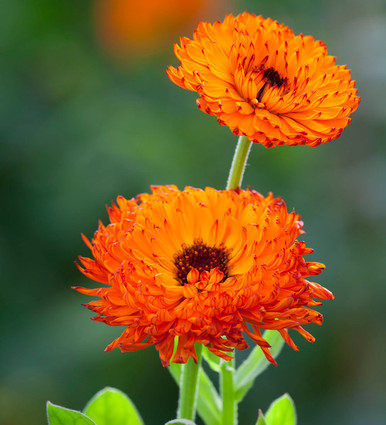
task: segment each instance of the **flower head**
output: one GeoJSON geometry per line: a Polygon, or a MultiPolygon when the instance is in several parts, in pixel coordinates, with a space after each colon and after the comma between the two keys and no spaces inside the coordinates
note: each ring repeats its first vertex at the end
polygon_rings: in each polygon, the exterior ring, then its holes
{"type": "Polygon", "coordinates": [[[285,330],[292,327],[310,341],[315,339],[301,326],[312,322],[322,324],[322,315],[311,308],[321,304],[313,299],[332,299],[334,295],[318,284],[305,279],[318,274],[326,267],[320,263],[304,261],[303,256],[313,251],[295,239],[303,232],[299,214],[288,213],[283,201],[270,195],[266,197],[252,190],[223,190],[186,188],[181,192],[174,186],[152,187],[152,194],[141,194],[135,199],[127,200],[120,196],[108,211],[111,223],[106,227],[101,223],[92,241],[85,240],[94,258],[80,257],[80,270],[88,277],[106,286],[94,289],[75,287],[80,293],[100,297],[84,305],[97,314],[95,320],[111,325],[125,327],[123,333],[107,347],[106,351],[119,347],[123,352],[138,350],[154,344],[165,367],[171,362],[184,363],[191,357],[196,358],[194,346],[196,342],[204,344],[213,353],[225,359],[230,359],[228,352],[235,348],[244,349],[248,347],[244,338],[245,334],[261,347],[268,360],[275,363],[269,351],[269,344],[262,338],[261,329],[276,329],[293,349],[298,349],[285,330]],[[173,357],[174,341],[178,335],[178,346],[173,357]]]}
{"type": "Polygon", "coordinates": [[[200,22],[192,39],[181,38],[180,45],[175,45],[175,53],[181,65],[177,68],[170,66],[167,72],[170,79],[176,84],[186,89],[197,92],[201,97],[196,101],[200,110],[217,117],[218,123],[229,127],[234,134],[247,136],[251,141],[270,147],[281,144],[292,145],[304,144],[313,147],[337,138],[350,121],[349,115],[356,110],[360,99],[356,95],[355,82],[350,79],[350,71],[344,66],[335,65],[335,57],[328,56],[325,44],[309,36],[295,35],[291,29],[276,21],[245,13],[237,16],[227,15],[222,23],[218,21],[213,24],[200,22]]]}

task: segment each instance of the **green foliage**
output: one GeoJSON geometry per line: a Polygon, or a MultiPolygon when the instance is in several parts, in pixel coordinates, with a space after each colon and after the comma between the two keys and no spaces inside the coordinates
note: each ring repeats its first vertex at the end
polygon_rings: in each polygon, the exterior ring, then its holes
{"type": "Polygon", "coordinates": [[[211,368],[213,370],[217,372],[220,372],[221,366],[220,368],[221,359],[210,351],[207,347],[204,346],[202,352],[203,357],[204,359],[208,364],[211,368]]]}
{"type": "Polygon", "coordinates": [[[170,363],[169,367],[168,368],[169,371],[172,376],[177,384],[178,385],[179,385],[180,379],[182,372],[182,365],[180,364],[174,363],[170,363]]]}
{"type": "MultiPolygon", "coordinates": [[[[235,390],[236,394],[235,396],[237,401],[241,401],[252,386],[255,380],[270,364],[260,347],[256,346],[245,361],[240,366],[237,370],[235,376],[235,390]]],[[[284,345],[284,341],[281,336],[280,333],[274,330],[267,330],[263,336],[271,346],[270,352],[275,359],[279,354],[284,345]]]]}
{"type": "Polygon", "coordinates": [[[135,406],[128,396],[122,392],[113,388],[107,387],[100,391],[92,398],[84,409],[84,413],[89,417],[94,420],[97,425],[143,425],[144,423],[135,406]]]}
{"type": "Polygon", "coordinates": [[[295,407],[294,402],[288,394],[284,394],[284,395],[275,400],[270,406],[265,416],[265,420],[267,425],[296,425],[297,421],[295,407]]]}
{"type": "Polygon", "coordinates": [[[208,425],[219,425],[220,423],[221,407],[222,403],[217,391],[212,382],[204,371],[203,369],[200,370],[199,391],[197,403],[197,409],[199,414],[204,421],[208,425]]]}
{"type": "MultiPolygon", "coordinates": [[[[83,413],[54,405],[48,401],[47,407],[48,425],[145,425],[134,404],[126,394],[114,388],[106,387],[95,395],[87,404],[83,413]]],[[[215,387],[203,368],[199,370],[199,388],[197,398],[197,410],[206,425],[220,425],[222,414],[222,401],[215,387]]],[[[234,378],[235,386],[235,391],[234,395],[236,402],[240,401],[252,385],[257,376],[265,370],[269,364],[260,348],[256,347],[249,356],[236,371],[234,378]]],[[[256,425],[296,425],[296,415],[293,403],[289,396],[286,394],[273,402],[265,416],[259,410],[259,417],[256,425]]],[[[283,345],[282,339],[278,333],[273,331],[266,331],[264,336],[271,345],[271,351],[274,356],[278,355],[283,345]]],[[[204,347],[203,355],[207,363],[214,371],[221,373],[221,359],[211,353],[204,347]]],[[[179,386],[183,370],[183,365],[172,363],[168,369],[179,386]]],[[[192,421],[184,419],[175,419],[164,425],[195,425],[192,421]]]]}
{"type": "Polygon", "coordinates": [[[117,389],[106,387],[100,391],[89,401],[84,410],[84,413],[55,405],[49,402],[47,404],[47,415],[49,425],[140,425],[144,425],[143,421],[134,405],[127,395],[117,389]]]}
{"type": "MultiPolygon", "coordinates": [[[[256,346],[245,361],[239,367],[235,372],[234,377],[234,399],[238,404],[243,398],[252,386],[255,380],[270,364],[260,347],[256,346]]],[[[216,389],[211,381],[205,371],[201,367],[199,378],[199,388],[197,402],[197,409],[198,413],[206,425],[221,425],[222,401],[216,389]]],[[[278,331],[265,331],[264,337],[271,346],[271,352],[274,358],[278,356],[285,342],[278,331]]],[[[212,370],[221,374],[221,359],[213,354],[204,346],[202,352],[203,357],[212,370]]],[[[178,385],[180,385],[180,380],[183,368],[183,365],[171,363],[169,370],[178,385]]],[[[260,411],[260,413],[257,425],[270,425],[260,411]]],[[[288,425],[283,423],[282,425],[288,425]]]]}
{"type": "Polygon", "coordinates": [[[84,414],[80,412],[55,405],[47,401],[47,416],[49,425],[96,425],[95,422],[88,417],[84,414]]]}

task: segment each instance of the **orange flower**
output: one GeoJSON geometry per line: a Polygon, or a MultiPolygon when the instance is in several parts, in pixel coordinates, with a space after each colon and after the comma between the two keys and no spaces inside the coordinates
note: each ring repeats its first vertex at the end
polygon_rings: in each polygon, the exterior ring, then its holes
{"type": "Polygon", "coordinates": [[[78,266],[86,276],[106,286],[94,289],[75,287],[79,292],[101,298],[84,305],[97,314],[94,320],[125,328],[121,336],[107,346],[106,351],[119,347],[122,352],[138,350],[154,344],[159,353],[163,365],[168,366],[170,362],[185,363],[190,356],[196,359],[194,343],[202,343],[215,354],[225,359],[230,359],[229,353],[233,348],[244,349],[248,347],[244,333],[260,346],[269,361],[276,363],[269,351],[269,344],[262,338],[261,329],[276,329],[293,349],[298,350],[285,329],[293,328],[311,342],[315,339],[301,326],[310,323],[322,324],[322,315],[310,308],[321,304],[312,298],[333,299],[333,295],[319,284],[307,281],[306,277],[318,274],[326,267],[320,263],[304,261],[303,255],[313,252],[303,243],[295,240],[302,233],[300,217],[293,212],[288,213],[283,201],[270,195],[266,198],[252,190],[223,190],[186,188],[181,192],[174,186],[152,186],[152,194],[143,194],[134,199],[117,198],[117,204],[108,209],[111,224],[106,227],[101,223],[91,242],[84,238],[95,259],[79,257],[83,267],[78,266]],[[174,341],[178,335],[178,347],[173,357],[174,341]]]}
{"type": "Polygon", "coordinates": [[[335,57],[328,56],[325,44],[309,36],[295,35],[291,29],[278,22],[245,12],[237,16],[227,15],[222,23],[218,21],[213,24],[200,22],[192,39],[180,38],[181,46],[175,45],[175,52],[182,65],[177,68],[170,66],[167,72],[170,79],[176,84],[186,89],[197,92],[201,97],[197,101],[198,108],[211,115],[215,115],[219,123],[229,127],[234,134],[247,136],[251,141],[270,147],[283,144],[290,145],[304,144],[313,147],[337,138],[350,121],[349,115],[356,110],[360,99],[356,96],[355,81],[350,80],[350,71],[344,66],[335,65],[335,57]]]}

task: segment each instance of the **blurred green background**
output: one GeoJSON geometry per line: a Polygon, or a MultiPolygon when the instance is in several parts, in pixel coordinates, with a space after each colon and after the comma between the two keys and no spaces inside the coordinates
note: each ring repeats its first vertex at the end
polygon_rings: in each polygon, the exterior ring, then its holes
{"type": "MultiPolygon", "coordinates": [[[[114,57],[102,48],[96,35],[94,1],[3,1],[0,19],[1,70],[0,75],[0,182],[2,205],[0,212],[0,263],[2,278],[0,301],[1,348],[0,353],[0,425],[44,425],[46,400],[79,410],[96,391],[109,384],[130,394],[148,425],[162,424],[176,415],[177,388],[152,347],[133,354],[104,353],[104,349],[121,331],[89,320],[90,312],[79,305],[88,299],[70,289],[70,285],[89,284],[73,265],[78,255],[90,254],[80,238],[81,232],[92,238],[99,218],[107,224],[106,206],[119,194],[129,197],[149,190],[149,184],[165,184],[224,187],[236,139],[228,129],[217,124],[214,118],[200,112],[195,105],[196,95],[172,85],[164,71],[169,64],[178,65],[171,49],[175,34],[153,52],[142,57],[135,53],[114,57]]],[[[385,321],[385,238],[386,54],[386,4],[384,0],[306,0],[236,1],[225,10],[235,14],[246,10],[271,17],[291,27],[296,34],[304,32],[324,41],[339,64],[348,64],[363,100],[342,138],[314,149],[305,147],[267,149],[254,144],[243,184],[262,192],[283,196],[289,209],[295,208],[304,218],[307,244],[315,249],[312,260],[324,262],[328,269],[316,280],[334,292],[336,299],[320,308],[325,318],[324,326],[307,328],[317,339],[314,345],[294,336],[301,349],[297,354],[287,346],[279,358],[279,368],[269,367],[240,406],[240,424],[255,424],[258,408],[266,410],[271,400],[288,391],[297,404],[299,424],[330,425],[384,424],[386,414],[385,321]]]]}

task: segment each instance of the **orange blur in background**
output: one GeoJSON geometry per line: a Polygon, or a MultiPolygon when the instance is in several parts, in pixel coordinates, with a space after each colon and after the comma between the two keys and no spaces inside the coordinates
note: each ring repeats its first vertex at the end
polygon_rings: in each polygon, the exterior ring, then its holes
{"type": "Polygon", "coordinates": [[[222,18],[226,11],[230,6],[230,0],[226,1],[213,0],[209,2],[204,0],[97,0],[95,8],[95,19],[98,39],[105,50],[116,57],[124,57],[131,52],[141,55],[147,55],[152,54],[161,49],[167,48],[171,49],[173,43],[178,41],[181,34],[191,33],[199,20],[216,20],[222,18]]]}

